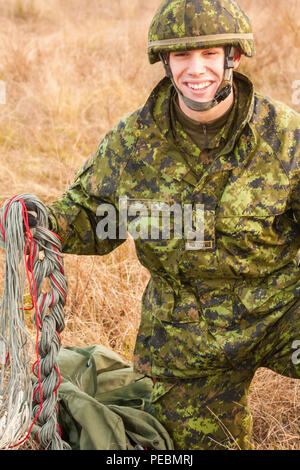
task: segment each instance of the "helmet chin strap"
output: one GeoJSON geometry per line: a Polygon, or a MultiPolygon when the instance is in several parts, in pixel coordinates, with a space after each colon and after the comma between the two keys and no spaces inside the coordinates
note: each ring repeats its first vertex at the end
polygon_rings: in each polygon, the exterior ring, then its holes
{"type": "Polygon", "coordinates": [[[177,92],[180,96],[187,107],[194,111],[201,112],[209,110],[213,108],[226,99],[230,95],[232,88],[232,83],[233,77],[232,70],[234,66],[234,53],[235,49],[234,46],[226,46],[225,49],[224,77],[222,82],[219,87],[213,99],[207,102],[198,102],[187,97],[179,90],[175,83],[167,58],[164,54],[159,54],[161,60],[165,68],[167,76],[169,77],[173,85],[177,92]]]}

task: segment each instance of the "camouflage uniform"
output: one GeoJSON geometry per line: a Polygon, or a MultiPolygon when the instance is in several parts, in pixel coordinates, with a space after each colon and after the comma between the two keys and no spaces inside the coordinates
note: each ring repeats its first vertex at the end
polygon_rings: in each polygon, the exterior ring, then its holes
{"type": "MultiPolygon", "coordinates": [[[[234,82],[238,95],[230,118],[206,158],[182,128],[172,129],[170,118],[170,105],[173,89],[170,79],[164,78],[154,89],[145,105],[124,119],[106,135],[96,151],[77,174],[74,184],[49,209],[53,230],[63,238],[63,252],[81,254],[107,254],[122,243],[123,239],[98,239],[96,232],[101,216],[95,215],[99,204],[109,203],[119,211],[119,198],[126,195],[129,207],[139,200],[147,207],[157,200],[171,205],[204,204],[204,242],[199,249],[187,250],[187,238],[175,239],[173,224],[170,239],[135,239],[138,260],[150,271],[151,278],[143,295],[141,321],[135,348],[135,367],[138,372],[157,378],[152,395],[156,415],[169,431],[178,449],[202,449],[236,445],[242,448],[250,448],[251,418],[247,406],[247,393],[255,371],[263,366],[290,377],[300,378],[300,367],[292,359],[294,340],[300,340],[300,282],[299,269],[295,261],[300,245],[299,229],[300,215],[300,116],[288,107],[254,92],[252,82],[235,71],[234,82]],[[197,163],[197,176],[189,163],[192,158],[197,163]]],[[[146,229],[153,221],[148,213],[141,218],[141,225],[146,229]]],[[[175,5],[183,2],[172,0],[175,5]]],[[[158,219],[157,226],[163,228],[158,219]]]]}

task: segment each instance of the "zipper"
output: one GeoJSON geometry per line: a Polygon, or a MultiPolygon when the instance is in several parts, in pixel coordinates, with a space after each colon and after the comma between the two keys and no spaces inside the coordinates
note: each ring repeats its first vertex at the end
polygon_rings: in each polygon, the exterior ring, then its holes
{"type": "Polygon", "coordinates": [[[205,138],[205,147],[206,149],[208,145],[207,136],[207,129],[206,125],[203,124],[203,131],[205,138]]]}

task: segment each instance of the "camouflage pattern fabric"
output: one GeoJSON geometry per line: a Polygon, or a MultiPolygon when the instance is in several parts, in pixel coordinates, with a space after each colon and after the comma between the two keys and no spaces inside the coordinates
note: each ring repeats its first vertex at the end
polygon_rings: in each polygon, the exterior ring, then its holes
{"type": "MultiPolygon", "coordinates": [[[[300,218],[300,115],[284,105],[254,92],[252,83],[241,74],[234,72],[235,103],[227,122],[206,149],[200,149],[177,121],[172,120],[171,105],[174,90],[168,78],[163,79],[152,92],[145,105],[119,122],[105,137],[96,151],[77,174],[75,181],[62,197],[48,208],[53,230],[62,237],[64,253],[105,255],[125,241],[120,197],[126,197],[129,213],[140,202],[144,206],[137,225],[142,233],[149,235],[134,240],[139,261],[149,270],[151,277],[143,296],[140,326],[135,347],[134,365],[137,372],[156,379],[152,397],[155,415],[168,431],[177,449],[251,448],[251,418],[246,401],[250,384],[256,369],[263,366],[290,377],[300,378],[299,365],[292,361],[294,341],[299,341],[300,279],[296,256],[300,248],[299,226],[300,218]],[[201,203],[204,209],[204,243],[190,243],[185,232],[181,238],[175,236],[177,228],[176,207],[184,211],[188,204],[194,208],[201,203]],[[104,203],[113,208],[111,219],[116,222],[116,237],[103,239],[97,236],[99,225],[106,219],[98,210],[104,203]],[[164,214],[171,219],[170,238],[163,238],[164,214]],[[146,210],[155,202],[168,206],[154,214],[146,210]],[[158,231],[157,237],[149,237],[153,225],[158,231]]],[[[148,54],[151,63],[158,61],[161,52],[231,45],[237,45],[247,57],[255,54],[251,23],[235,0],[163,0],[149,30],[148,54]]],[[[132,215],[128,220],[128,227],[135,220],[132,215]]]]}
{"type": "Polygon", "coordinates": [[[197,379],[186,380],[176,379],[157,379],[152,394],[152,399],[156,417],[167,430],[173,441],[176,449],[185,450],[251,450],[255,447],[252,438],[252,418],[248,404],[249,387],[256,370],[260,367],[265,367],[285,376],[300,379],[300,365],[291,360],[291,345],[294,339],[299,338],[300,324],[300,303],[298,299],[291,308],[266,335],[245,361],[232,369],[197,379]]]}
{"type": "Polygon", "coordinates": [[[161,2],[149,29],[148,42],[148,54],[150,63],[154,63],[160,60],[158,54],[173,51],[198,49],[202,47],[214,47],[230,45],[235,45],[240,47],[242,53],[251,58],[255,53],[254,42],[250,20],[235,0],[165,0],[161,2]]]}
{"type": "MultiPolygon", "coordinates": [[[[202,162],[202,175],[196,179],[183,155],[184,151],[200,161],[201,150],[186,136],[175,137],[171,127],[169,110],[172,87],[168,78],[163,79],[151,94],[145,106],[123,119],[103,140],[97,150],[78,173],[76,180],[59,201],[54,202],[49,209],[53,230],[63,238],[63,252],[81,254],[107,254],[125,240],[100,240],[96,234],[96,227],[101,218],[95,214],[100,203],[110,203],[119,210],[119,196],[127,196],[129,205],[142,200],[146,205],[159,200],[171,205],[175,203],[180,205],[200,203],[204,204],[204,249],[186,250],[186,238],[174,239],[167,240],[137,239],[135,243],[139,260],[150,272],[151,278],[143,296],[141,322],[135,348],[135,366],[137,371],[154,377],[188,379],[204,377],[237,367],[254,353],[263,339],[278,323],[300,297],[299,269],[295,261],[300,245],[299,229],[300,213],[300,176],[299,115],[284,105],[254,92],[251,82],[241,74],[234,73],[234,82],[240,94],[232,127],[226,130],[226,145],[202,162]]],[[[144,228],[150,225],[150,215],[142,217],[144,228]]]]}
{"type": "Polygon", "coordinates": [[[173,441],[175,450],[253,450],[253,445],[251,441],[252,425],[252,417],[248,408],[248,393],[252,375],[248,369],[233,369],[217,375],[188,380],[158,380],[155,385],[152,397],[156,417],[168,432],[173,441]]]}

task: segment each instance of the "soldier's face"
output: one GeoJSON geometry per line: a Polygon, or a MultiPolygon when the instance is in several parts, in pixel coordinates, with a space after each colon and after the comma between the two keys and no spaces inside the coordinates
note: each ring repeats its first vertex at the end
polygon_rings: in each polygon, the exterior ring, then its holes
{"type": "Polygon", "coordinates": [[[223,79],[224,73],[224,66],[225,54],[223,47],[180,52],[170,52],[169,63],[173,76],[175,82],[180,91],[187,97],[199,102],[205,102],[213,99],[223,79]]]}

